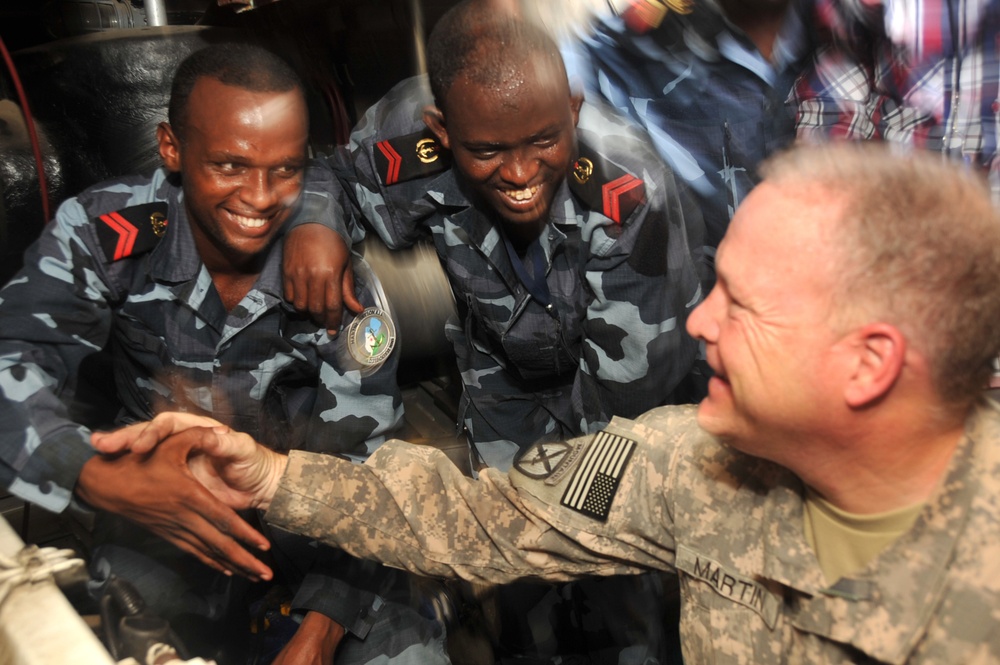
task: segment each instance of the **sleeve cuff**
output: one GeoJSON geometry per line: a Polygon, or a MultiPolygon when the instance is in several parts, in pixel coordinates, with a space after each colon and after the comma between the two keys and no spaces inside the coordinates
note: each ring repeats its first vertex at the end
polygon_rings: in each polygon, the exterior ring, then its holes
{"type": "Polygon", "coordinates": [[[345,630],[359,639],[365,639],[385,604],[384,600],[376,594],[353,587],[342,580],[320,573],[313,572],[306,575],[292,601],[292,609],[296,611],[317,611],[340,624],[345,630]]]}

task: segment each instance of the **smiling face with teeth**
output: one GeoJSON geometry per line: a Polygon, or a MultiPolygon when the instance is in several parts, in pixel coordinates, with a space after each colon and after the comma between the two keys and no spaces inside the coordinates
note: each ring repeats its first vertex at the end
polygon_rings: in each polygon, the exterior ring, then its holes
{"type": "Polygon", "coordinates": [[[201,258],[211,272],[254,272],[259,270],[259,261],[287,219],[300,194],[308,134],[308,116],[302,92],[297,88],[282,92],[257,92],[226,84],[214,78],[202,76],[195,84],[187,101],[183,137],[179,137],[165,122],[157,129],[161,156],[167,169],[181,174],[185,207],[201,258]]]}
{"type": "Polygon", "coordinates": [[[583,98],[571,95],[562,63],[559,58],[542,56],[512,63],[504,75],[487,82],[463,72],[457,76],[448,91],[442,108],[429,107],[425,113],[425,121],[445,148],[451,150],[454,166],[460,179],[474,194],[478,204],[489,208],[514,238],[526,243],[538,235],[547,222],[554,197],[576,155],[576,125],[583,98]]]}

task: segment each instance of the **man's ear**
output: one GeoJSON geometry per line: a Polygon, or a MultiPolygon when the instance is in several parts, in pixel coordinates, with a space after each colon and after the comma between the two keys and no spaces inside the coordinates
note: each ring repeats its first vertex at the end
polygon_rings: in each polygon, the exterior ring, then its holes
{"type": "Polygon", "coordinates": [[[898,328],[886,323],[871,323],[855,331],[855,354],[853,371],[845,387],[844,396],[848,405],[853,408],[861,408],[870,404],[887,394],[899,378],[905,365],[907,350],[906,338],[898,328]]]}
{"type": "Polygon", "coordinates": [[[571,110],[573,118],[573,123],[575,127],[578,123],[579,119],[579,114],[584,98],[582,92],[577,94],[571,94],[570,99],[571,110]]]}
{"type": "Polygon", "coordinates": [[[423,120],[427,127],[434,133],[437,138],[439,143],[446,149],[451,150],[450,141],[447,130],[444,113],[435,105],[428,105],[424,108],[423,115],[423,120]]]}
{"type": "Polygon", "coordinates": [[[157,127],[156,133],[159,149],[159,153],[164,164],[168,171],[177,173],[181,171],[181,149],[180,142],[168,122],[161,122],[157,127]]]}

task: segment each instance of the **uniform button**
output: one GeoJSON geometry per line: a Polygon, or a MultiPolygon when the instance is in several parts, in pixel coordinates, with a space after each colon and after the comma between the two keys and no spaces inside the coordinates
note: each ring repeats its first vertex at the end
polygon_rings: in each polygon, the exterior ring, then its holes
{"type": "Polygon", "coordinates": [[[43,481],[39,486],[39,491],[43,494],[50,494],[54,489],[53,483],[50,481],[43,481]]]}

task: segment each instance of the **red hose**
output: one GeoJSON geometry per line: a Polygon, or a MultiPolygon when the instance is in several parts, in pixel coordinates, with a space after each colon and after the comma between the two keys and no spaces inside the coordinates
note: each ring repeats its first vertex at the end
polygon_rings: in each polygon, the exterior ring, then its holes
{"type": "Polygon", "coordinates": [[[38,175],[39,189],[42,201],[43,219],[43,225],[50,219],[49,202],[46,176],[39,142],[27,98],[12,59],[1,36],[0,38],[0,49],[16,90],[34,154],[38,175]]]}

